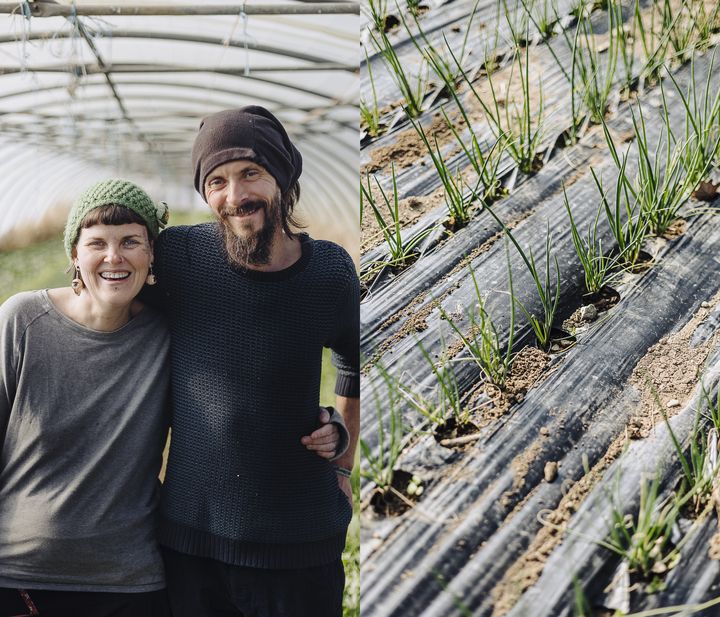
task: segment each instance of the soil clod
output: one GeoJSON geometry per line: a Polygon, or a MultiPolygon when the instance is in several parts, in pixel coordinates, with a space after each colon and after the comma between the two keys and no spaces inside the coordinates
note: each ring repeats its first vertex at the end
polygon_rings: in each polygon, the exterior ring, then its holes
{"type": "Polygon", "coordinates": [[[554,461],[549,461],[545,463],[544,470],[544,478],[546,482],[553,482],[557,478],[558,472],[558,463],[554,461]]]}

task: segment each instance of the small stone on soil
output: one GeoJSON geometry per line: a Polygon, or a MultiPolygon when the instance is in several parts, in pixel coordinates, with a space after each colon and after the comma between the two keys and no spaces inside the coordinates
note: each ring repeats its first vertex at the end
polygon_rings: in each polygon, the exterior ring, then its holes
{"type": "Polygon", "coordinates": [[[678,407],[682,404],[676,399],[671,399],[666,403],[667,408],[671,408],[678,407]]]}
{"type": "Polygon", "coordinates": [[[558,466],[557,462],[551,461],[547,461],[544,467],[544,479],[548,482],[552,482],[556,479],[558,472],[558,466]]]}
{"type": "Polygon", "coordinates": [[[597,319],[598,315],[597,309],[594,304],[589,304],[580,308],[580,320],[588,322],[593,321],[597,319]]]}

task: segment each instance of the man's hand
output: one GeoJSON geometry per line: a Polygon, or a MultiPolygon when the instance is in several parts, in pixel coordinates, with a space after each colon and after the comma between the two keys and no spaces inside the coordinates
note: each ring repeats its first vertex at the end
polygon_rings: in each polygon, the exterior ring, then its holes
{"type": "Polygon", "coordinates": [[[301,443],[309,450],[315,451],[317,455],[323,458],[328,459],[332,458],[335,454],[340,441],[339,430],[335,424],[328,424],[330,417],[329,412],[323,408],[319,416],[319,421],[323,426],[316,430],[310,435],[301,438],[301,443]]]}

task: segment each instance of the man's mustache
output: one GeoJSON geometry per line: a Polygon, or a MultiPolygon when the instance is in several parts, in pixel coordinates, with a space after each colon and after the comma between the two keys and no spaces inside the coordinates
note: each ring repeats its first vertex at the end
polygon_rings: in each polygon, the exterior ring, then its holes
{"type": "Polygon", "coordinates": [[[219,212],[220,217],[224,219],[233,216],[241,216],[262,208],[266,208],[269,204],[266,200],[258,199],[245,202],[240,206],[236,207],[223,207],[219,212]]]}

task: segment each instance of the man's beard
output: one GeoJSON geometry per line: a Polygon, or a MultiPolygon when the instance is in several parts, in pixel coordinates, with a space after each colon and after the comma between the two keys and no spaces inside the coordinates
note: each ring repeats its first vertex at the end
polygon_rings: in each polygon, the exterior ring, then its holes
{"type": "Polygon", "coordinates": [[[241,268],[246,268],[251,265],[265,265],[269,263],[271,256],[272,240],[280,223],[279,218],[280,207],[279,200],[278,194],[271,204],[264,200],[258,200],[244,204],[243,209],[258,207],[263,209],[265,214],[263,226],[257,231],[244,236],[237,236],[226,219],[236,213],[235,209],[223,209],[220,213],[218,224],[222,235],[224,247],[230,263],[241,268]]]}

